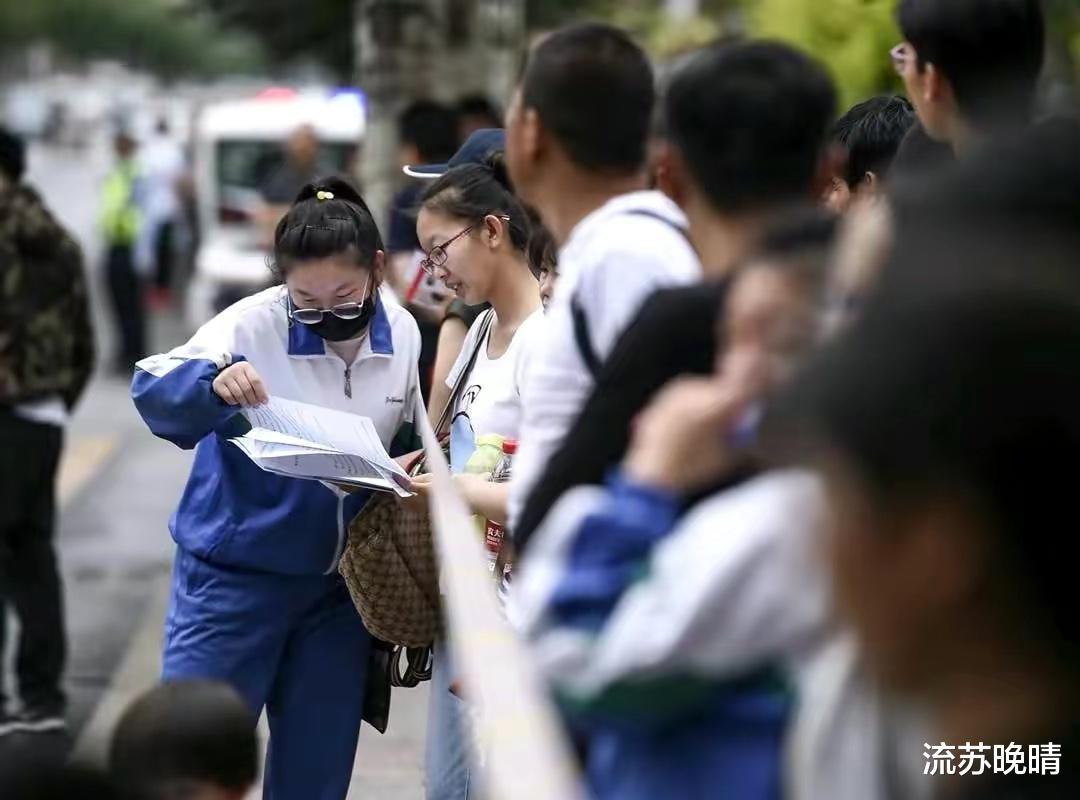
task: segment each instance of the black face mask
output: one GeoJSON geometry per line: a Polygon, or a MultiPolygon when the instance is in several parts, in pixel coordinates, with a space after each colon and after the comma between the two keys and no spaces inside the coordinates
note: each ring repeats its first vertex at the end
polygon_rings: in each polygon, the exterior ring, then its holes
{"type": "Polygon", "coordinates": [[[368,298],[363,304],[360,315],[356,318],[349,320],[342,319],[328,312],[324,313],[323,319],[318,323],[305,326],[310,330],[325,340],[337,342],[353,339],[359,336],[369,324],[374,314],[375,308],[374,298],[368,298]]]}

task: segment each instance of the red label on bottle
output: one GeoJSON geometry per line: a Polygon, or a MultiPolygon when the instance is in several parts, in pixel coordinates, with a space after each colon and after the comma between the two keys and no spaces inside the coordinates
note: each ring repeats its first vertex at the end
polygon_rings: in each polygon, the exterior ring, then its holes
{"type": "Polygon", "coordinates": [[[504,530],[503,526],[490,520],[486,520],[485,529],[485,546],[487,551],[489,572],[494,572],[496,562],[503,542],[504,530]]]}

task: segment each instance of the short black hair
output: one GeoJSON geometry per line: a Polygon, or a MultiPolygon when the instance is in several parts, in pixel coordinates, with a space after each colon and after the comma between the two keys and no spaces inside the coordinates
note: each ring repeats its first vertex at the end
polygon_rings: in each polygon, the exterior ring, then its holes
{"type": "Polygon", "coordinates": [[[407,106],[398,116],[398,134],[400,142],[415,145],[422,162],[438,163],[446,161],[455,153],[459,146],[458,114],[453,109],[441,103],[429,100],[418,100],[407,106]]]}
{"type": "Polygon", "coordinates": [[[920,68],[927,63],[933,63],[951,84],[961,113],[977,124],[992,124],[999,120],[1028,116],[1033,106],[1045,52],[1045,26],[1040,0],[899,0],[897,18],[903,37],[914,47],[920,68]]]}
{"type": "Polygon", "coordinates": [[[666,136],[684,159],[695,182],[716,209],[727,213],[750,211],[805,197],[811,190],[830,123],[835,113],[836,97],[831,79],[817,62],[786,44],[762,41],[744,42],[722,41],[702,49],[673,75],[664,100],[666,136]]]}
{"type": "Polygon", "coordinates": [[[231,790],[245,791],[257,780],[258,748],[254,717],[236,692],[224,683],[207,680],[185,680],[164,683],[142,696],[122,716],[112,740],[109,757],[111,772],[122,787],[140,796],[152,798],[166,793],[171,785],[192,783],[209,784],[231,790]]]}
{"type": "Polygon", "coordinates": [[[13,182],[19,182],[22,178],[26,166],[25,151],[25,144],[21,138],[5,128],[0,127],[0,172],[13,182]]]}
{"type": "Polygon", "coordinates": [[[473,116],[486,118],[491,123],[491,127],[502,127],[502,114],[498,107],[486,96],[481,94],[470,94],[462,97],[457,101],[456,108],[459,117],[473,116]]]}
{"type": "Polygon", "coordinates": [[[502,151],[494,151],[482,164],[468,163],[452,168],[431,183],[424,192],[419,205],[475,224],[490,214],[509,216],[508,226],[511,241],[516,250],[525,254],[531,232],[529,215],[514,193],[502,151]]]}
{"type": "Polygon", "coordinates": [[[372,267],[376,252],[385,249],[378,227],[367,205],[355,187],[345,177],[335,176],[317,180],[304,186],[299,193],[293,205],[276,226],[271,270],[277,279],[282,280],[290,268],[297,262],[347,254],[361,267],[372,267]],[[321,199],[327,193],[333,197],[321,199]]]}
{"type": "Polygon", "coordinates": [[[849,187],[854,188],[864,179],[867,173],[873,173],[882,179],[886,176],[897,151],[915,120],[913,105],[906,98],[899,96],[878,96],[855,105],[834,123],[831,134],[831,139],[846,150],[846,164],[843,177],[849,187]]]}
{"type": "Polygon", "coordinates": [[[544,126],[560,144],[574,164],[583,169],[624,174],[636,173],[645,164],[647,140],[655,96],[652,68],[644,52],[623,30],[602,23],[582,23],[561,28],[541,41],[529,57],[521,84],[522,108],[535,110],[544,126]]]}

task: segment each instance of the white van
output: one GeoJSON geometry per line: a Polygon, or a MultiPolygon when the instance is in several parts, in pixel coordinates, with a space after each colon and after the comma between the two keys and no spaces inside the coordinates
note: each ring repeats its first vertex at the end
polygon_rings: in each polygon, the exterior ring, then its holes
{"type": "Polygon", "coordinates": [[[204,106],[195,121],[193,143],[193,169],[198,216],[199,238],[192,279],[187,291],[186,317],[191,327],[197,327],[233,302],[269,285],[268,254],[254,221],[262,202],[259,186],[283,163],[285,142],[300,126],[311,126],[320,140],[319,173],[325,175],[351,172],[364,135],[365,117],[363,98],[357,91],[343,91],[335,94],[301,95],[288,90],[269,90],[254,99],[216,103],[204,106]]]}

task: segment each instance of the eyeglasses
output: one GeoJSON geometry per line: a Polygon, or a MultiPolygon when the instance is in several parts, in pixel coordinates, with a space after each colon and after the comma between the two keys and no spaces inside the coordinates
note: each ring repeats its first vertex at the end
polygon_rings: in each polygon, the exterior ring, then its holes
{"type": "MultiPolygon", "coordinates": [[[[448,258],[446,249],[454,242],[467,234],[483,223],[477,222],[467,227],[443,243],[432,247],[425,257],[420,263],[421,268],[429,275],[433,274],[435,268],[444,266],[448,258]]],[[[501,215],[497,217],[504,222],[510,222],[510,216],[501,215]]]]}
{"type": "Polygon", "coordinates": [[[908,64],[915,57],[914,48],[907,43],[900,43],[891,49],[889,53],[891,59],[895,70],[899,74],[903,74],[908,64]]]}
{"type": "Polygon", "coordinates": [[[328,313],[342,320],[353,320],[360,317],[363,309],[364,302],[351,302],[339,304],[327,309],[309,308],[298,308],[289,294],[288,299],[288,316],[295,321],[307,325],[315,325],[320,323],[328,313]]]}

